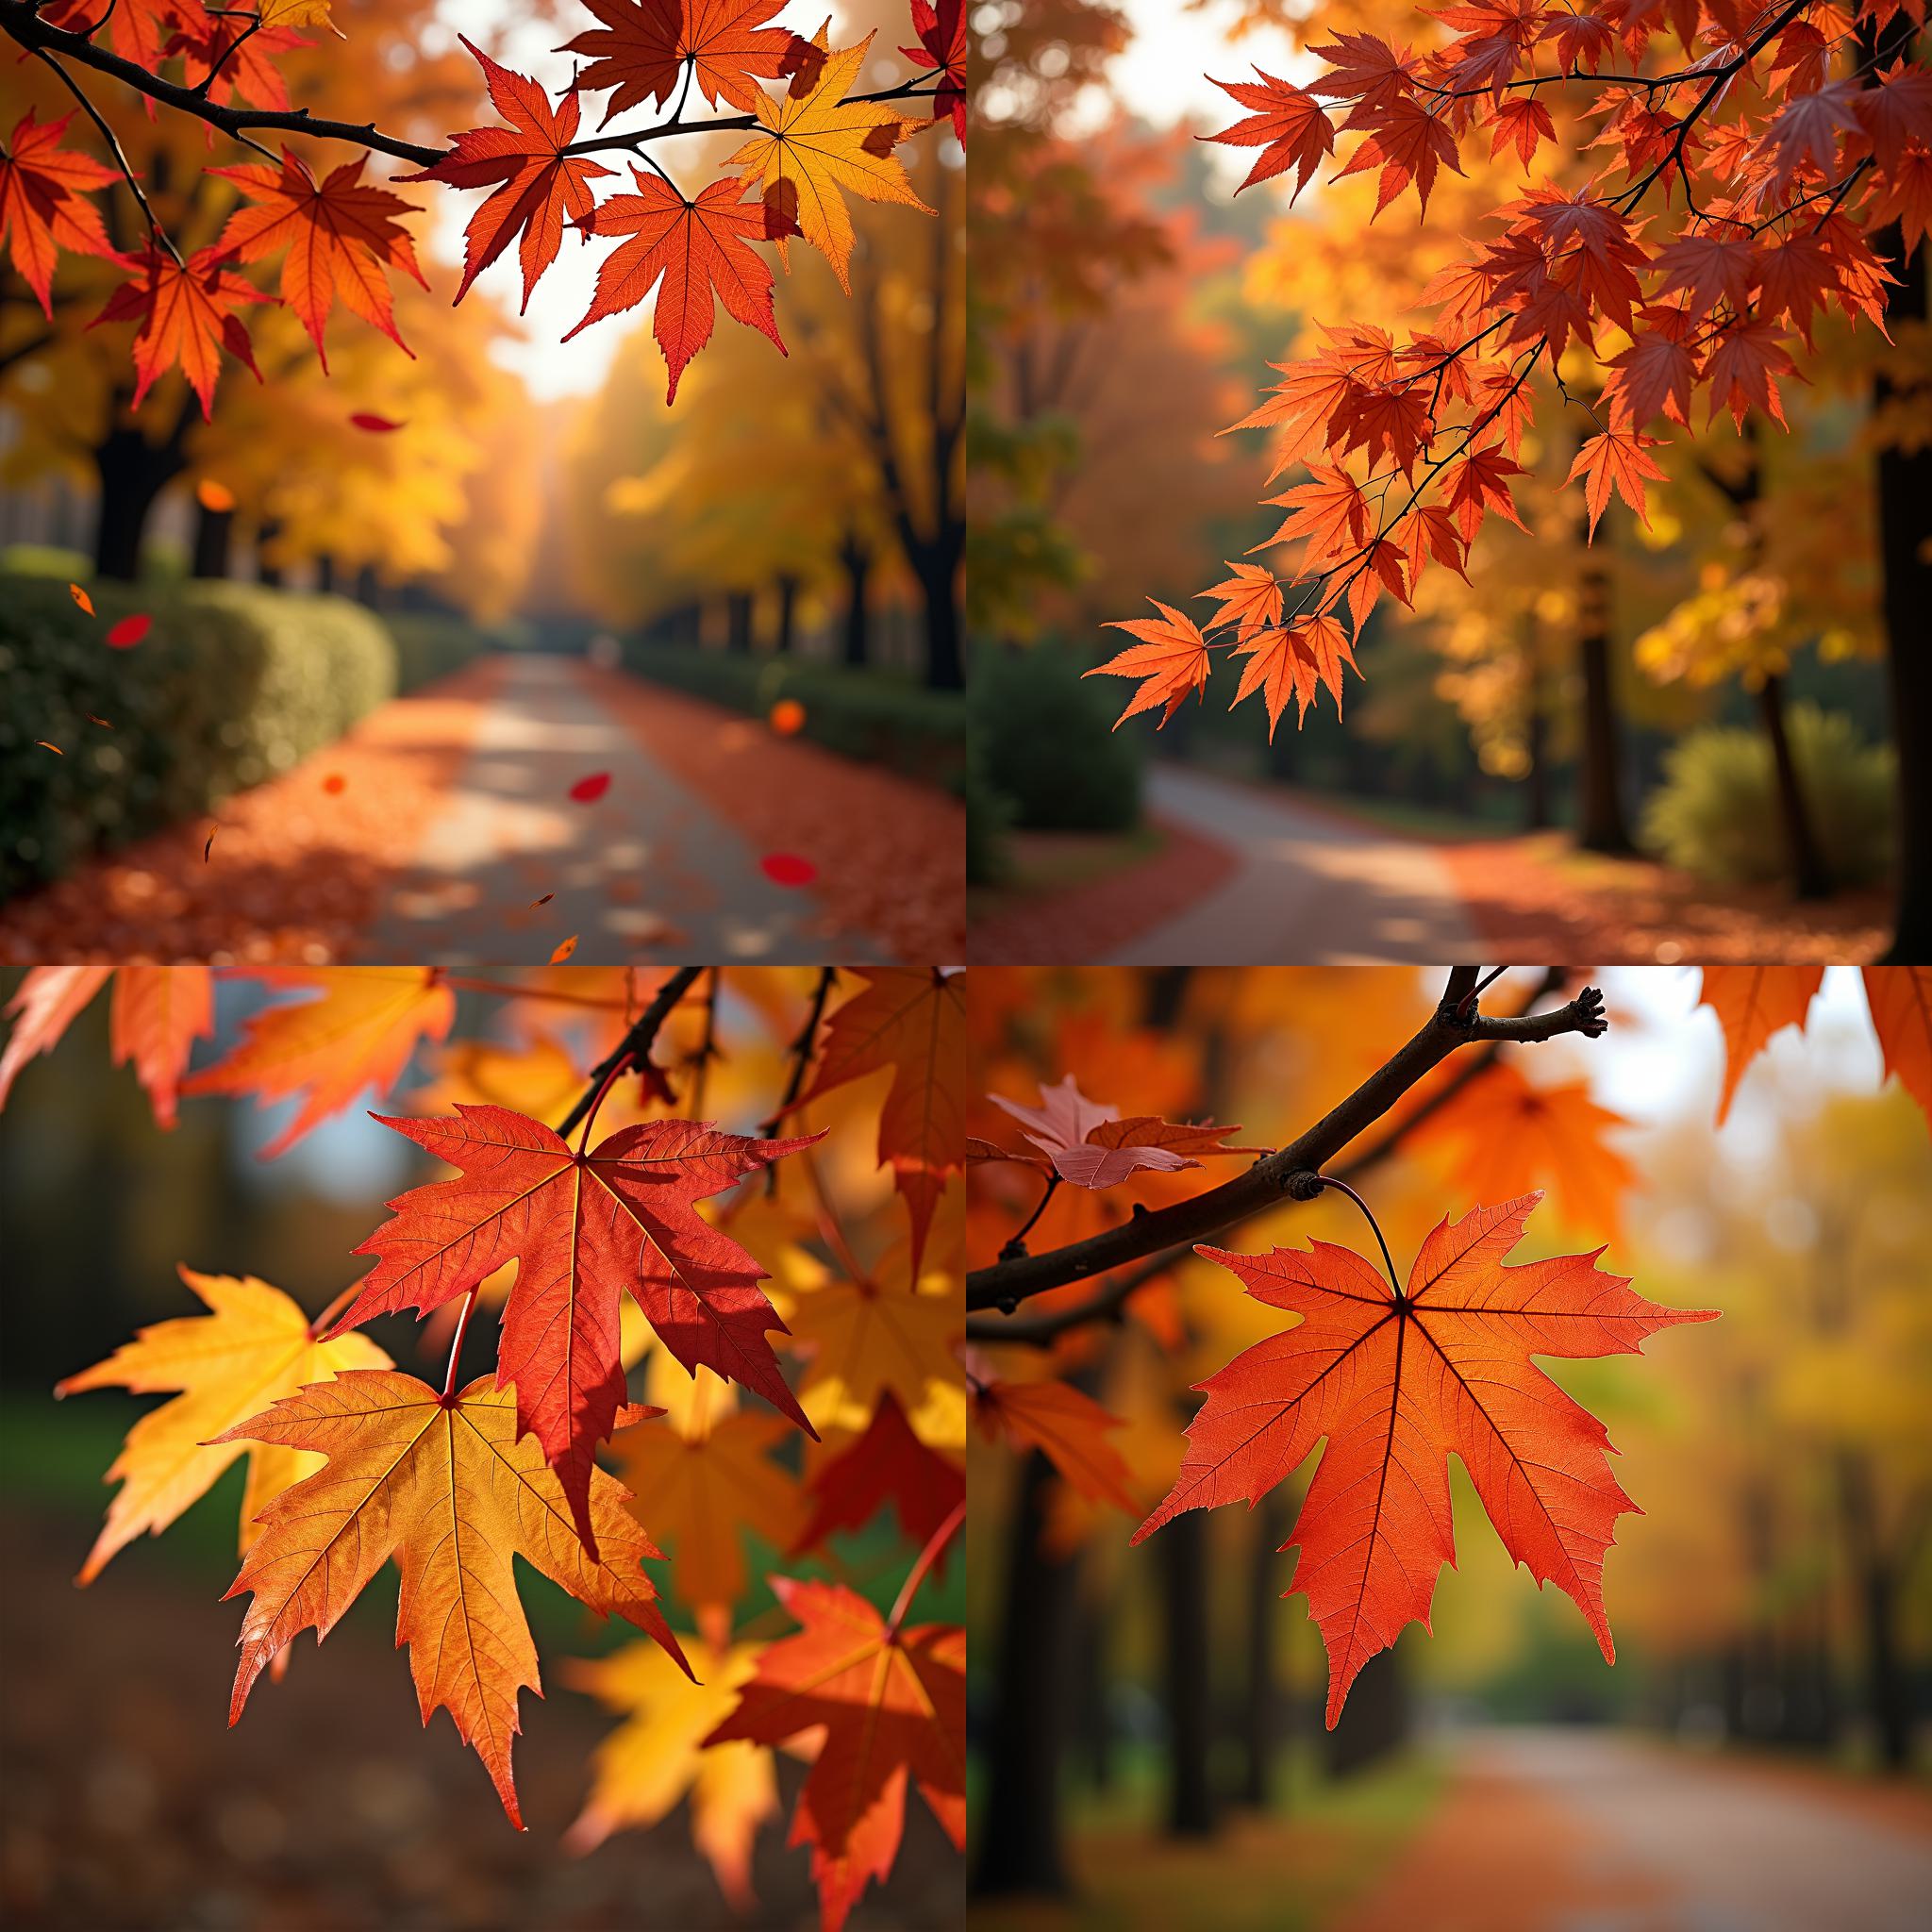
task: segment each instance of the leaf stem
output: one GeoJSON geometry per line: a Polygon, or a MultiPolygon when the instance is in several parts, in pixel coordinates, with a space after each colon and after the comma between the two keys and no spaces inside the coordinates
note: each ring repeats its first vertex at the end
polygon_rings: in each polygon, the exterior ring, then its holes
{"type": "Polygon", "coordinates": [[[580,1158],[584,1153],[598,1112],[609,1088],[629,1064],[630,1057],[626,1051],[617,1058],[614,1064],[607,1063],[608,1069],[597,1088],[584,1117],[578,1142],[578,1153],[580,1158]]]}
{"type": "Polygon", "coordinates": [[[887,1639],[895,1641],[906,1616],[920,1586],[964,1520],[967,1505],[963,1497],[930,1538],[915,1561],[898,1595],[887,1623],[887,1639]]]}
{"type": "Polygon", "coordinates": [[[467,1293],[458,1320],[449,1357],[444,1385],[441,1398],[444,1406],[452,1405],[460,1353],[468,1324],[478,1297],[479,1288],[472,1288],[467,1293]]]}
{"type": "Polygon", "coordinates": [[[1347,1182],[1330,1175],[1314,1174],[1307,1177],[1318,1187],[1341,1191],[1354,1201],[1369,1223],[1378,1242],[1393,1294],[1399,1304],[1404,1298],[1388,1245],[1376,1219],[1362,1195],[1347,1182]]]}
{"type": "Polygon", "coordinates": [[[1027,1236],[1039,1222],[1055,1195],[1062,1178],[1057,1170],[1049,1174],[1043,1192],[1030,1216],[1000,1250],[999,1260],[1006,1261],[1024,1256],[1027,1252],[1025,1241],[1027,1236]]]}
{"type": "Polygon", "coordinates": [[[666,980],[617,1048],[591,1073],[585,1091],[556,1129],[560,1138],[568,1137],[591,1108],[612,1071],[627,1060],[634,1060],[641,1068],[646,1064],[659,1029],[703,972],[702,966],[678,968],[666,980]]]}
{"type": "Polygon", "coordinates": [[[331,1322],[357,1294],[363,1284],[358,1282],[345,1289],[325,1308],[315,1318],[308,1327],[311,1340],[319,1339],[331,1322]]]}

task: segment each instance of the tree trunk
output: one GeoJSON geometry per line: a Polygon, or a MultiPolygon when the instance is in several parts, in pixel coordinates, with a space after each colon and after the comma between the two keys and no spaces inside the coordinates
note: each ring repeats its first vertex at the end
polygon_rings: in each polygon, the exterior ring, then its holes
{"type": "Polygon", "coordinates": [[[1870,1712],[1877,1731],[1881,1758],[1888,1770],[1900,1773],[1909,1766],[1911,1752],[1911,1715],[1909,1696],[1899,1654],[1896,1610],[1896,1577],[1883,1561],[1873,1561],[1858,1581],[1867,1656],[1867,1680],[1870,1712]]]}
{"type": "Polygon", "coordinates": [[[1585,849],[1614,856],[1630,856],[1636,849],[1627,828],[1622,794],[1621,742],[1613,689],[1608,622],[1609,587],[1607,573],[1593,563],[1586,563],[1580,581],[1578,645],[1584,690],[1584,714],[1578,793],[1578,843],[1585,849]]]}
{"type": "Polygon", "coordinates": [[[1213,1831],[1215,1806],[1211,1781],[1212,1696],[1209,1666],[1210,1642],[1207,1579],[1209,1569],[1204,1513],[1188,1510],[1167,1523],[1158,1541],[1163,1574],[1165,1612],[1165,1681],[1169,1739],[1169,1833],[1180,1837],[1205,1837],[1213,1831]]]}
{"type": "Polygon", "coordinates": [[[315,559],[315,588],[321,594],[332,594],[336,588],[337,568],[333,555],[324,553],[315,559]]]}
{"type": "Polygon", "coordinates": [[[796,608],[799,586],[799,578],[789,573],[781,573],[776,579],[778,604],[775,649],[779,654],[788,654],[792,650],[795,640],[796,608]]]}
{"type": "Polygon", "coordinates": [[[1829,897],[1831,880],[1812,824],[1788,733],[1781,677],[1768,675],[1757,695],[1759,715],[1772,749],[1778,808],[1794,892],[1801,901],[1829,897]]]}
{"type": "Polygon", "coordinates": [[[848,667],[865,667],[870,661],[871,646],[869,586],[873,561],[872,549],[856,537],[848,536],[841,545],[840,558],[848,580],[843,639],[843,661],[848,667]]]}
{"type": "Polygon", "coordinates": [[[257,582],[266,587],[280,589],[283,583],[283,573],[281,567],[269,561],[268,549],[279,535],[280,525],[275,519],[265,519],[257,526],[255,546],[255,571],[257,582]]]}
{"type": "Polygon", "coordinates": [[[733,591],[727,595],[727,648],[735,653],[749,654],[753,649],[754,596],[750,591],[733,591]]]}
{"type": "Polygon", "coordinates": [[[372,564],[364,564],[356,576],[353,593],[357,601],[369,609],[375,610],[381,607],[383,591],[375,567],[372,564]]]}
{"type": "Polygon", "coordinates": [[[971,1890],[977,1896],[1066,1892],[1068,1884],[1062,1851],[1060,1773],[1073,1670],[1076,1573],[1073,1560],[1042,1550],[1045,1507],[1056,1475],[1044,1456],[1035,1451],[1024,1464],[1012,1523],[988,1751],[986,1799],[971,1890]]]}
{"type": "Polygon", "coordinates": [[[1547,829],[1552,820],[1550,775],[1550,724],[1546,685],[1539,648],[1538,621],[1532,612],[1523,619],[1524,645],[1526,657],[1525,697],[1525,828],[1533,832],[1547,829]]]}
{"type": "Polygon", "coordinates": [[[101,491],[95,541],[95,573],[104,578],[131,582],[139,577],[145,527],[159,491],[186,467],[177,434],[159,446],[150,444],[137,428],[116,425],[93,452],[101,491]]]}
{"type": "Polygon", "coordinates": [[[933,690],[957,691],[964,688],[961,625],[955,589],[964,533],[948,532],[931,546],[923,546],[918,562],[924,608],[927,647],[926,685],[933,690]]]}
{"type": "Polygon", "coordinates": [[[1410,1719],[1405,1673],[1395,1649],[1372,1657],[1355,1681],[1335,1729],[1326,1733],[1326,1760],[1331,1776],[1344,1776],[1364,1768],[1389,1754],[1406,1739],[1410,1719]]]}
{"type": "Polygon", "coordinates": [[[234,518],[233,510],[211,510],[204,505],[198,505],[192,575],[198,579],[225,579],[230,574],[234,518]]]}

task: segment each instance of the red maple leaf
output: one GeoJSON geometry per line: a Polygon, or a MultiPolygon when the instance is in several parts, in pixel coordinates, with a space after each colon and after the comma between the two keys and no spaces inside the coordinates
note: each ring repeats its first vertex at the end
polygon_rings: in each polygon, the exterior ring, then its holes
{"type": "Polygon", "coordinates": [[[964,147],[967,131],[966,80],[968,49],[964,0],[940,0],[936,10],[929,0],[912,0],[913,26],[921,44],[899,49],[906,58],[921,68],[937,70],[941,76],[933,95],[934,120],[951,119],[956,137],[964,147]]]}
{"type": "Polygon", "coordinates": [[[1648,528],[1643,481],[1664,479],[1665,472],[1644,452],[1659,440],[1641,436],[1633,426],[1614,424],[1582,444],[1565,482],[1585,477],[1589,517],[1589,538],[1593,540],[1594,529],[1608,502],[1612,487],[1648,528]]]}
{"type": "Polygon", "coordinates": [[[1455,140],[1443,117],[1411,95],[1406,95],[1364,117],[1358,108],[1346,125],[1366,126],[1369,135],[1333,178],[1337,180],[1379,165],[1376,216],[1411,183],[1415,188],[1423,215],[1441,164],[1446,164],[1454,174],[1462,174],[1455,140]]]}
{"type": "Polygon", "coordinates": [[[1329,615],[1316,615],[1247,638],[1237,644],[1236,655],[1247,658],[1233,705],[1260,691],[1270,717],[1270,741],[1291,695],[1297,699],[1299,726],[1320,686],[1326,685],[1334,697],[1339,719],[1342,710],[1342,669],[1356,669],[1348,634],[1339,620],[1329,615]]]}
{"type": "Polygon", "coordinates": [[[164,56],[181,55],[189,86],[225,106],[248,106],[271,111],[286,111],[291,107],[286,80],[275,61],[291,49],[314,44],[307,36],[283,27],[260,26],[255,18],[229,11],[199,13],[197,19],[183,13],[184,25],[165,43],[164,56]]]}
{"type": "Polygon", "coordinates": [[[1254,110],[1246,118],[1210,137],[1214,142],[1232,146],[1260,146],[1264,149],[1237,192],[1294,169],[1297,176],[1291,203],[1299,196],[1324,157],[1334,150],[1334,131],[1325,108],[1307,92],[1256,67],[1261,84],[1211,80],[1240,104],[1254,110]]]}
{"type": "Polygon", "coordinates": [[[472,1289],[508,1260],[521,1264],[503,1314],[496,1386],[517,1384],[518,1433],[535,1433],[568,1498],[587,1548],[595,1554],[588,1501],[594,1445],[610,1434],[626,1392],[618,1342],[620,1298],[628,1290],[671,1354],[688,1370],[701,1364],[755,1391],[812,1434],[779,1369],[765,1331],[786,1329],[758,1287],[763,1274],[750,1254],[697,1216],[694,1205],[823,1135],[787,1141],[752,1140],[683,1120],[656,1121],[622,1129],[587,1154],[573,1149],[545,1125],[508,1108],[458,1105],[456,1116],[419,1119],[375,1117],[461,1172],[462,1178],[415,1189],[390,1204],[393,1216],[357,1251],[380,1257],[331,1334],[409,1307],[426,1313],[472,1289]]]}
{"type": "Polygon", "coordinates": [[[0,152],[0,241],[11,233],[11,255],[15,266],[51,321],[51,282],[58,249],[109,258],[116,254],[96,205],[83,197],[88,192],[105,187],[119,178],[114,170],[86,155],[60,150],[58,144],[73,116],[39,125],[31,105],[0,152]]]}
{"type": "Polygon", "coordinates": [[[235,312],[238,306],[273,300],[226,266],[230,257],[217,245],[205,248],[182,263],[151,240],[143,255],[116,257],[135,276],[116,290],[91,327],[110,322],[139,320],[133,349],[137,383],[132,406],[137,408],[155,381],[170,367],[180,366],[209,420],[222,351],[224,347],[260,379],[246,329],[235,312]]]}
{"type": "Polygon", "coordinates": [[[895,1393],[884,1390],[870,1424],[858,1441],[825,1461],[807,1484],[815,1500],[814,1513],[793,1545],[793,1555],[818,1547],[835,1531],[863,1529],[889,1500],[893,1505],[903,1535],[914,1545],[924,1547],[965,1497],[965,1474],[961,1468],[920,1441],[909,1426],[895,1393]]]}
{"type": "Polygon", "coordinates": [[[773,270],[748,242],[772,237],[772,213],[762,199],[744,200],[742,184],[733,176],[712,183],[691,204],[663,177],[632,168],[638,193],[613,195],[598,207],[585,229],[597,235],[629,237],[601,264],[593,304],[565,341],[600,319],[638,307],[663,277],[653,315],[653,331],[670,369],[666,404],[674,403],[682,371],[711,338],[717,299],[736,320],[758,329],[786,354],[774,319],[773,270]]]}
{"type": "Polygon", "coordinates": [[[465,270],[456,300],[460,301],[479,274],[496,260],[518,236],[524,278],[524,311],[536,283],[557,258],[566,220],[581,223],[594,205],[590,180],[613,171],[585,157],[568,158],[564,152],[579,133],[580,107],[574,92],[554,111],[544,90],[529,77],[504,69],[464,38],[462,42],[483,67],[492,103],[511,126],[475,129],[455,136],[452,153],[425,172],[397,177],[405,181],[435,179],[461,188],[493,187],[495,191],[473,215],[467,227],[465,270]]]}
{"type": "Polygon", "coordinates": [[[615,114],[645,102],[669,99],[677,88],[687,59],[692,63],[693,84],[712,107],[721,97],[745,112],[753,108],[757,78],[774,78],[786,73],[797,36],[788,29],[764,25],[784,0],[585,0],[586,7],[605,25],[580,34],[560,50],[585,55],[591,62],[576,82],[577,90],[612,91],[604,125],[615,114]]]}
{"type": "Polygon", "coordinates": [[[200,0],[117,0],[109,7],[102,0],[51,0],[42,12],[47,25],[74,33],[107,28],[114,53],[149,72],[158,71],[164,43],[178,30],[205,31],[209,22],[200,0]]]}
{"type": "Polygon", "coordinates": [[[325,372],[327,366],[324,331],[336,296],[409,353],[396,329],[385,268],[399,268],[427,288],[409,238],[394,217],[421,211],[388,190],[362,180],[367,156],[337,167],[319,182],[303,159],[285,149],[281,171],[253,165],[207,171],[240,186],[253,205],[236,210],[223,230],[218,247],[242,262],[255,262],[286,247],[280,285],[282,295],[313,339],[325,372]]]}
{"type": "Polygon", "coordinates": [[[1207,1380],[1177,1483],[1134,1535],[1137,1543],[1182,1510],[1257,1499],[1290,1476],[1325,1437],[1327,1444],[1289,1541],[1301,1549],[1294,1582],[1322,1630],[1331,1665],[1326,1720],[1332,1729],[1356,1674],[1411,1621],[1427,1622],[1436,1576],[1452,1551],[1447,1455],[1458,1456],[1510,1557],[1573,1596],[1610,1662],[1615,1657],[1602,1594],[1602,1568],[1617,1517],[1636,1508],[1610,1474],[1605,1428],[1533,1365],[1532,1355],[1587,1357],[1638,1352],[1644,1338],[1670,1324],[1713,1319],[1715,1311],[1668,1309],[1632,1293],[1627,1281],[1596,1269],[1596,1254],[1505,1266],[1541,1194],[1532,1194],[1441,1223],[1424,1242],[1400,1293],[1358,1255],[1324,1241],[1251,1257],[1203,1246],[1195,1251],[1232,1269],[1257,1301],[1301,1316],[1299,1324],[1245,1351],[1207,1380]]]}
{"type": "Polygon", "coordinates": [[[707,1746],[737,1740],[776,1745],[810,1730],[823,1730],[823,1741],[798,1797],[791,1840],[813,1845],[812,1870],[821,1898],[822,1932],[838,1932],[869,1882],[891,1873],[902,1836],[907,1784],[913,1780],[955,1846],[963,1848],[965,1834],[965,1632],[957,1626],[892,1627],[872,1606],[842,1586],[777,1576],[770,1580],[781,1605],[804,1628],[765,1649],[735,1711],[703,1740],[707,1746]]]}

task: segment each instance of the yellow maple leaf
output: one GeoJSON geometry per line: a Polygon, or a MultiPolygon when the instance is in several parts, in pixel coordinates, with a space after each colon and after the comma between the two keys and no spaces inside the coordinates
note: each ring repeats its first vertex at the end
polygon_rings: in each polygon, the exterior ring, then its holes
{"type": "Polygon", "coordinates": [[[750,1878],[751,1850],[758,1824],[779,1809],[772,1748],[740,1740],[702,1749],[704,1737],[735,1709],[740,1690],[755,1674],[760,1646],[744,1644],[717,1649],[693,1637],[680,1636],[698,1681],[692,1682],[656,1646],[640,1641],[595,1660],[572,1660],[564,1666],[564,1681],[624,1714],[625,1722],[597,1748],[592,1793],[564,1840],[573,1851],[590,1851],[619,1828],[655,1825],[689,1792],[693,1840],[709,1862],[728,1901],[741,1912],[754,1905],[750,1878]]]}
{"type": "Polygon", "coordinates": [[[882,1392],[894,1393],[915,1435],[930,1447],[959,1451],[966,1441],[967,1404],[965,1385],[955,1351],[963,1332],[963,1303],[957,1291],[924,1292],[889,1277],[874,1280],[836,1280],[798,1299],[788,1318],[797,1348],[810,1358],[799,1389],[800,1405],[822,1435],[835,1429],[862,1433],[871,1422],[882,1392]]]}
{"type": "Polygon", "coordinates": [[[760,90],[753,103],[762,129],[728,158],[746,184],[758,179],[783,259],[790,261],[785,233],[793,228],[829,258],[843,289],[850,293],[849,260],[856,240],[844,192],[876,202],[903,203],[930,214],[892,150],[915,125],[880,104],[844,98],[862,69],[874,34],[849,49],[829,53],[826,30],[822,28],[811,44],[826,56],[815,85],[801,95],[788,91],[774,99],[760,90]]]}
{"type": "MultiPolygon", "coordinates": [[[[116,1552],[143,1532],[158,1534],[208,1491],[247,1445],[211,1440],[304,1384],[329,1381],[340,1370],[389,1368],[391,1359],[373,1342],[355,1332],[325,1343],[313,1339],[308,1316],[283,1291],[258,1279],[201,1274],[183,1266],[180,1277],[212,1312],[150,1324],[104,1361],[58,1384],[58,1396],[111,1386],[141,1393],[177,1391],[176,1397],[136,1422],[106,1479],[123,1481],[77,1581],[90,1584],[116,1552]]],[[[258,1532],[256,1519],[273,1498],[321,1466],[321,1457],[285,1446],[258,1443],[248,1450],[249,1467],[241,1514],[240,1549],[244,1554],[258,1532]]]]}

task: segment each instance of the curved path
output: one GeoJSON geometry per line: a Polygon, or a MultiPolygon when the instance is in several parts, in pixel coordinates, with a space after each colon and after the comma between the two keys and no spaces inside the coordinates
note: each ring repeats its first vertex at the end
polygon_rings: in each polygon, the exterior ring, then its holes
{"type": "Polygon", "coordinates": [[[1147,802],[1151,814],[1235,849],[1241,862],[1222,884],[1111,953],[1109,963],[1175,965],[1378,962],[1437,964],[1474,959],[1485,950],[1447,865],[1425,843],[1365,830],[1283,800],[1259,788],[1217,779],[1183,767],[1158,763],[1148,774],[1147,802]]]}
{"type": "Polygon", "coordinates": [[[412,833],[414,860],[358,948],[364,959],[508,964],[544,962],[560,938],[577,935],[577,960],[674,961],[692,958],[756,963],[810,963],[828,958],[863,963],[880,957],[876,941],[856,932],[829,932],[814,894],[772,884],[741,832],[642,750],[625,724],[597,704],[574,663],[557,656],[508,658],[502,687],[439,808],[412,833]],[[599,772],[610,774],[609,790],[592,804],[573,801],[572,784],[599,772]]]}
{"type": "Polygon", "coordinates": [[[1471,1733],[1457,1749],[1453,1785],[1432,1819],[1333,1932],[1917,1932],[1932,1894],[1932,1802],[1922,1791],[1857,1782],[1797,1764],[1689,1754],[1615,1732],[1526,1728],[1471,1733]]]}

